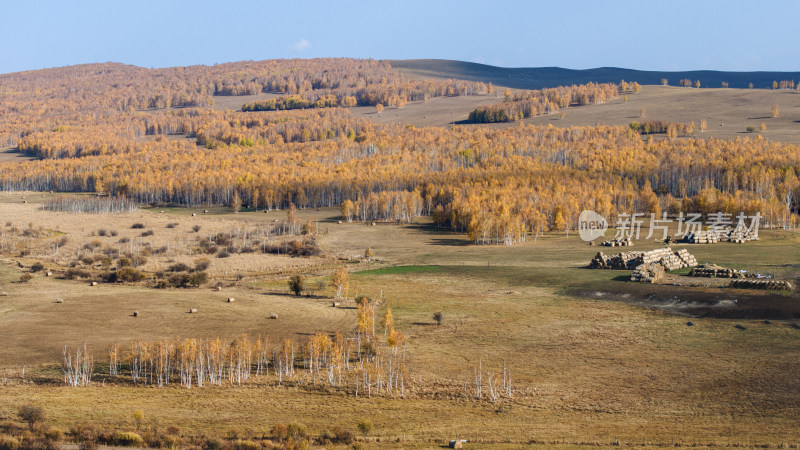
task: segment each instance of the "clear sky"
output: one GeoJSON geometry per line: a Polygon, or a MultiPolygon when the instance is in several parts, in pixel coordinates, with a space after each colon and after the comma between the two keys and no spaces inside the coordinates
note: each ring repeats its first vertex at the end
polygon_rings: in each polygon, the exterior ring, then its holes
{"type": "Polygon", "coordinates": [[[800,44],[796,30],[800,21],[800,0],[754,1],[642,1],[562,0],[532,1],[411,0],[399,1],[315,1],[204,1],[136,0],[72,1],[0,0],[0,73],[84,63],[113,61],[148,67],[157,67],[296,57],[354,57],[384,59],[445,58],[510,67],[557,66],[578,69],[607,66],[649,70],[800,70],[800,44]]]}

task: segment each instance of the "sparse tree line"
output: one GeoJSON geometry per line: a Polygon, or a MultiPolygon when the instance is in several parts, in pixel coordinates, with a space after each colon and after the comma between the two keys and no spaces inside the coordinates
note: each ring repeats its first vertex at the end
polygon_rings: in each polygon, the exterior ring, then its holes
{"type": "MultiPolygon", "coordinates": [[[[279,386],[286,383],[294,385],[324,385],[356,396],[391,395],[405,396],[408,388],[408,371],[407,341],[403,334],[395,329],[391,309],[387,308],[380,323],[376,324],[377,305],[364,296],[358,300],[358,330],[350,335],[339,333],[333,336],[318,333],[302,343],[287,339],[272,345],[265,337],[250,338],[245,334],[229,342],[219,338],[145,341],[135,340],[126,348],[116,343],[109,346],[106,352],[108,363],[108,376],[128,378],[135,384],[165,387],[174,384],[184,388],[201,387],[205,385],[225,385],[240,386],[256,377],[272,376],[279,386]]],[[[70,386],[87,386],[101,374],[95,373],[93,357],[84,346],[74,354],[65,346],[62,364],[65,383],[70,386]]]]}
{"type": "Polygon", "coordinates": [[[625,92],[631,90],[638,92],[640,88],[638,83],[629,84],[623,81],[621,86],[611,83],[599,84],[591,83],[584,85],[561,87],[538,90],[524,91],[513,94],[507,89],[504,101],[493,105],[481,106],[469,113],[468,121],[475,123],[511,122],[540,115],[551,114],[570,106],[579,106],[602,103],[618,97],[620,91],[625,92]]]}

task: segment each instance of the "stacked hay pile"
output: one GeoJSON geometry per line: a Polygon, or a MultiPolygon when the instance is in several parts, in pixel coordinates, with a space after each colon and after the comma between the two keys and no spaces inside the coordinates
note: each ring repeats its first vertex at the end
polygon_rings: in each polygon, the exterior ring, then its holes
{"type": "Polygon", "coordinates": [[[654,283],[660,280],[665,275],[665,268],[659,261],[647,264],[641,264],[635,268],[631,275],[631,281],[636,282],[643,282],[654,283]]]}
{"type": "Polygon", "coordinates": [[[635,268],[642,264],[647,265],[654,263],[660,263],[665,270],[669,271],[679,269],[685,267],[693,267],[698,264],[694,256],[684,249],[675,252],[669,247],[665,247],[645,252],[623,252],[616,255],[606,255],[599,251],[594,258],[590,261],[589,267],[593,269],[609,269],[622,270],[635,268]]]}
{"type": "Polygon", "coordinates": [[[683,242],[705,244],[716,243],[723,241],[727,241],[735,243],[743,243],[754,240],[758,240],[758,236],[745,229],[739,228],[728,231],[722,230],[713,230],[701,231],[690,233],[684,237],[683,242]]]}
{"type": "Polygon", "coordinates": [[[696,258],[685,249],[681,249],[674,253],[683,261],[684,267],[694,267],[698,265],[696,258]]]}
{"type": "Polygon", "coordinates": [[[732,230],[728,236],[728,239],[730,242],[742,244],[748,241],[758,240],[758,236],[752,233],[747,229],[738,228],[733,230],[732,230]]]}
{"type": "Polygon", "coordinates": [[[630,238],[625,238],[627,239],[614,239],[607,241],[602,242],[601,245],[604,246],[616,247],[619,246],[633,246],[633,243],[630,238]]]}
{"type": "Polygon", "coordinates": [[[741,279],[735,279],[730,282],[729,287],[735,288],[748,289],[772,290],[787,291],[792,291],[793,287],[791,283],[787,281],[767,280],[741,279]]]}
{"type": "Polygon", "coordinates": [[[720,238],[715,232],[707,231],[699,231],[690,233],[686,236],[685,241],[689,243],[702,244],[719,243],[720,238]]]}
{"type": "Polygon", "coordinates": [[[723,267],[716,265],[702,265],[694,268],[689,272],[689,276],[698,277],[730,278],[743,278],[746,276],[742,273],[740,273],[733,269],[723,267]]]}
{"type": "Polygon", "coordinates": [[[593,269],[605,269],[626,270],[637,266],[642,263],[642,256],[645,252],[623,252],[616,255],[606,255],[599,251],[594,258],[590,262],[589,267],[593,269]]]}

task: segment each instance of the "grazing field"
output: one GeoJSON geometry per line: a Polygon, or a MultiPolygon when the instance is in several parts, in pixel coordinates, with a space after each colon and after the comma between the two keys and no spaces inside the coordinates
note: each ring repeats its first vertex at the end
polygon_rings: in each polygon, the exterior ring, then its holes
{"type": "MultiPolygon", "coordinates": [[[[660,120],[665,122],[688,123],[693,121],[698,128],[703,119],[709,126],[703,133],[697,128],[693,137],[728,139],[762,136],[770,140],[800,144],[800,94],[792,90],[739,89],[701,89],[648,85],[643,86],[640,93],[632,94],[597,105],[571,107],[563,110],[564,115],[562,119],[559,113],[534,117],[519,121],[520,123],[561,127],[607,125],[627,125],[635,121],[660,120]],[[779,104],[780,113],[778,117],[771,117],[771,109],[774,104],[779,104]],[[762,122],[767,126],[766,131],[759,131],[762,122]],[[754,132],[748,132],[747,127],[754,127],[754,132]]],[[[465,125],[468,114],[478,106],[501,102],[503,87],[496,87],[497,97],[493,94],[464,97],[447,97],[431,99],[427,102],[411,102],[403,108],[388,108],[379,114],[371,107],[354,108],[353,113],[380,123],[397,123],[419,126],[445,126],[450,124],[465,125]]],[[[519,123],[480,124],[485,127],[519,127],[519,123]]],[[[657,139],[665,139],[665,134],[653,135],[657,139]]],[[[680,133],[679,139],[687,138],[680,133]]]]}
{"type": "MultiPolygon", "coordinates": [[[[1,417],[13,416],[19,406],[32,404],[44,407],[50,423],[63,429],[90,422],[121,430],[134,429],[133,410],[144,412],[144,428],[176,426],[187,443],[199,436],[235,436],[255,440],[270,434],[275,423],[299,421],[315,436],[338,424],[352,430],[359,421],[367,418],[374,425],[365,440],[376,447],[405,446],[426,448],[458,437],[486,446],[613,444],[654,446],[689,445],[776,445],[797,443],[800,412],[800,330],[791,326],[800,319],[797,292],[786,298],[786,316],[766,322],[759,316],[730,319],[694,317],[690,328],[684,315],[674,314],[650,294],[681,296],[719,293],[734,297],[742,292],[725,288],[635,284],[624,281],[630,272],[584,269],[595,252],[615,249],[588,246],[573,234],[552,233],[515,247],[471,245],[465,236],[435,227],[426,217],[408,225],[339,223],[337,209],[300,210],[302,217],[317,220],[328,229],[317,238],[326,255],[358,255],[370,247],[383,262],[344,264],[351,271],[349,299],[338,308],[331,308],[332,289],[297,297],[289,295],[285,276],[267,272],[232,281],[222,289],[154,289],[139,285],[86,283],[36,275],[27,285],[17,281],[23,272],[12,260],[29,267],[34,258],[7,258],[0,266],[0,315],[2,390],[1,417]],[[89,388],[63,387],[57,366],[62,346],[87,342],[102,367],[105,345],[138,339],[265,334],[273,340],[318,332],[346,331],[355,327],[354,295],[380,297],[393,312],[396,327],[408,337],[410,383],[406,397],[357,397],[318,386],[279,386],[269,377],[238,387],[169,388],[136,387],[119,379],[98,377],[89,388]],[[506,363],[514,385],[512,399],[475,400],[475,366],[499,371],[506,363]],[[431,316],[441,310],[441,326],[431,316]]],[[[796,282],[800,268],[800,232],[768,229],[759,241],[745,244],[685,245],[700,261],[765,273],[796,282]]],[[[90,229],[99,222],[108,227],[140,219],[154,225],[157,234],[173,230],[155,224],[179,222],[182,229],[195,221],[203,225],[266,221],[284,212],[232,214],[220,208],[192,217],[186,209],[157,209],[121,215],[80,215],[83,226],[59,212],[60,227],[75,241],[91,240],[90,229]]],[[[4,197],[2,222],[27,220],[51,226],[48,212],[37,210],[31,193],[23,205],[16,194],[4,197]]],[[[288,265],[304,258],[274,255],[288,265]]],[[[309,274],[327,280],[333,268],[309,274]]],[[[641,250],[664,245],[642,242],[641,250]]],[[[256,254],[249,263],[274,256],[256,254]]],[[[226,267],[228,257],[212,264],[226,267]]]]}

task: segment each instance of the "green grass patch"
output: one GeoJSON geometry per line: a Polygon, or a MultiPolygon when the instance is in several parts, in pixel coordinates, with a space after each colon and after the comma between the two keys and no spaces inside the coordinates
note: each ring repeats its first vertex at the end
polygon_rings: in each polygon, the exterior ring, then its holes
{"type": "Polygon", "coordinates": [[[440,266],[432,265],[411,265],[407,266],[400,266],[386,267],[377,269],[373,269],[357,272],[360,275],[384,275],[401,274],[425,272],[436,272],[442,269],[440,266]]]}

